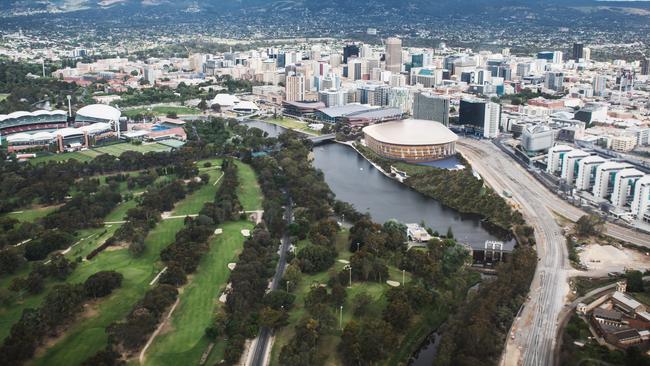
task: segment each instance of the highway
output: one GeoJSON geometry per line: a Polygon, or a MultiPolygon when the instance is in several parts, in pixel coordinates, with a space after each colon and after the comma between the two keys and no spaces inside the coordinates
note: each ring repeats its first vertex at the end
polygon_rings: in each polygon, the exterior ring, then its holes
{"type": "MultiPolygon", "coordinates": [[[[247,359],[246,366],[263,366],[267,364],[266,356],[273,331],[272,329],[266,327],[262,327],[258,336],[253,342],[251,346],[251,354],[247,359]]],[[[270,283],[270,290],[276,290],[281,281],[285,271],[287,254],[290,244],[289,234],[285,233],[281,240],[279,252],[280,257],[276,269],[276,271],[270,283]]],[[[292,202],[290,199],[285,210],[285,219],[288,225],[293,221],[292,202]]]]}
{"type": "MultiPolygon", "coordinates": [[[[554,217],[554,212],[574,221],[585,214],[582,210],[567,203],[548,190],[521,166],[491,142],[471,139],[461,139],[457,144],[457,150],[462,153],[472,166],[493,189],[499,193],[507,190],[512,194],[512,198],[521,208],[522,213],[529,224],[534,227],[539,261],[531,286],[529,297],[520,313],[514,320],[502,360],[502,365],[550,365],[554,363],[554,353],[559,316],[564,306],[569,290],[566,273],[569,269],[567,248],[561,230],[554,217]]],[[[619,239],[645,246],[650,245],[650,236],[608,223],[606,227],[607,234],[619,239]]]]}
{"type": "Polygon", "coordinates": [[[512,337],[508,338],[503,364],[508,365],[549,365],[553,362],[552,358],[557,326],[556,320],[563,306],[565,297],[569,290],[566,275],[568,255],[564,239],[552,213],[551,201],[546,198],[542,191],[547,192],[544,187],[514,161],[489,141],[462,139],[457,144],[457,148],[489,185],[499,193],[505,190],[511,192],[513,200],[521,207],[522,213],[530,225],[534,227],[539,261],[531,287],[529,299],[514,322],[512,329],[512,337]]]}

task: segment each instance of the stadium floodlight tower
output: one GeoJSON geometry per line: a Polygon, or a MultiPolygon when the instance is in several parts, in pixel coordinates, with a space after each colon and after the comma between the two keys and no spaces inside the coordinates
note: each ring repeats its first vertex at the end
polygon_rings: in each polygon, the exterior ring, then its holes
{"type": "Polygon", "coordinates": [[[72,117],[71,106],[71,95],[67,95],[66,97],[68,102],[68,116],[71,117],[72,117]]]}

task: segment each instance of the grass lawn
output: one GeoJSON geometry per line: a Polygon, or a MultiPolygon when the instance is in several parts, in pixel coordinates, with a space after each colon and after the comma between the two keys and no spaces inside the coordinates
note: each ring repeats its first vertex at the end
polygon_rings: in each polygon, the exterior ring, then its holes
{"type": "Polygon", "coordinates": [[[117,156],[121,155],[124,151],[135,151],[143,153],[154,151],[160,152],[161,151],[169,151],[170,147],[160,144],[156,143],[136,145],[129,143],[120,143],[96,148],[93,150],[99,153],[112,155],[117,156]]]}
{"type": "Polygon", "coordinates": [[[181,207],[180,204],[174,211],[173,216],[181,215],[185,215],[198,214],[201,209],[206,202],[214,200],[216,188],[217,188],[214,184],[221,175],[222,174],[220,170],[213,169],[206,172],[211,177],[208,183],[202,186],[192,194],[185,198],[184,203],[181,207]]]}
{"type": "Polygon", "coordinates": [[[311,135],[320,135],[321,132],[312,129],[308,127],[308,123],[302,122],[301,121],[285,117],[275,118],[265,119],[264,121],[269,123],[278,125],[289,129],[298,130],[311,135]]]}
{"type": "Polygon", "coordinates": [[[156,106],[149,108],[139,108],[129,109],[121,112],[123,115],[130,118],[138,114],[146,115],[165,116],[171,113],[175,113],[178,115],[197,115],[202,113],[200,109],[195,108],[180,106],[156,106]]]}
{"type": "Polygon", "coordinates": [[[176,365],[197,364],[210,341],[204,337],[204,329],[211,324],[215,309],[221,305],[217,300],[225,286],[230,273],[226,265],[236,260],[243,246],[244,238],[240,233],[241,229],[252,229],[254,224],[244,221],[227,223],[221,226],[225,232],[212,239],[209,253],[202,260],[197,272],[191,276],[191,282],[186,285],[180,298],[180,302],[171,319],[171,325],[168,332],[158,336],[147,353],[146,365],[176,365]]]}
{"type": "MultiPolygon", "coordinates": [[[[36,365],[73,365],[78,364],[106,346],[107,340],[105,328],[113,322],[124,318],[135,304],[150,287],[149,283],[162,268],[159,255],[160,251],[173,242],[176,233],[184,227],[184,220],[163,220],[150,232],[146,239],[146,250],[139,258],[133,258],[126,249],[110,250],[104,251],[92,260],[83,262],[69,277],[68,282],[73,283],[83,282],[89,276],[101,270],[115,270],[123,274],[124,278],[121,288],[117,290],[109,297],[92,306],[86,317],[75,322],[62,338],[53,346],[39,353],[34,360],[36,365]]],[[[189,206],[197,204],[192,194],[177,204],[173,214],[180,212],[187,211],[189,206]]],[[[208,184],[213,195],[218,187],[208,184]]],[[[193,194],[208,194],[198,191],[193,194]]]]}
{"type": "Polygon", "coordinates": [[[237,190],[238,197],[245,211],[258,210],[262,210],[262,200],[263,196],[255,173],[251,166],[236,160],[236,163],[238,167],[238,175],[240,184],[237,190]]]}
{"type": "Polygon", "coordinates": [[[55,205],[53,206],[46,206],[29,208],[9,213],[8,212],[5,216],[14,218],[22,222],[33,222],[40,218],[45,216],[53,211],[59,207],[55,205]]]}
{"type": "Polygon", "coordinates": [[[91,150],[85,150],[83,151],[71,152],[46,155],[39,156],[28,161],[32,164],[35,164],[52,161],[56,162],[67,161],[65,160],[75,159],[81,162],[91,161],[95,156],[101,155],[95,151],[91,150]]]}
{"type": "Polygon", "coordinates": [[[156,143],[137,145],[126,143],[119,143],[117,144],[104,146],[81,151],[61,153],[48,155],[39,156],[28,161],[32,164],[53,161],[57,162],[64,161],[71,159],[75,159],[81,162],[89,161],[102,154],[108,154],[117,156],[126,151],[137,151],[143,153],[154,151],[170,151],[171,147],[156,143]]]}

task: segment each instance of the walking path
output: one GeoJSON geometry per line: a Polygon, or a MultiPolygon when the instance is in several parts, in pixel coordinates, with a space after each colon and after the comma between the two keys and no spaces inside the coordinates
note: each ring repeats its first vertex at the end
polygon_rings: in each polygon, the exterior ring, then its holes
{"type": "Polygon", "coordinates": [[[145,354],[147,350],[153,342],[156,336],[160,333],[162,329],[168,322],[177,306],[180,302],[180,296],[178,296],[175,302],[172,307],[169,311],[163,322],[162,321],[155,331],[150,337],[141,352],[139,356],[139,362],[142,366],[144,364],[145,354]]]}

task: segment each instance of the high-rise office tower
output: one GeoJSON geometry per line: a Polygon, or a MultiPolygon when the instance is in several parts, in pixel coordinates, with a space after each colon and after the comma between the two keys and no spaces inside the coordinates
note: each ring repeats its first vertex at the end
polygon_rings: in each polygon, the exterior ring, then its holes
{"type": "Polygon", "coordinates": [[[303,101],[305,98],[305,79],[304,75],[300,74],[294,74],[286,77],[285,91],[285,101],[303,101]]]}
{"type": "Polygon", "coordinates": [[[583,58],[584,58],[584,47],[583,43],[574,43],[573,46],[572,55],[572,59],[577,61],[583,58]]]}
{"type": "Polygon", "coordinates": [[[400,73],[402,64],[402,42],[400,38],[391,37],[386,40],[385,45],[386,43],[385,62],[387,71],[391,71],[393,73],[400,73]]]}
{"type": "Polygon", "coordinates": [[[459,111],[459,122],[461,125],[472,126],[476,127],[476,131],[482,132],[482,136],[488,138],[494,138],[498,136],[501,117],[501,108],[500,104],[480,99],[461,99],[459,111]]]}
{"type": "Polygon", "coordinates": [[[414,98],[413,113],[413,117],[416,119],[420,119],[436,121],[448,126],[449,122],[449,116],[450,100],[448,97],[429,94],[427,93],[417,93],[414,98]]]}
{"type": "Polygon", "coordinates": [[[641,75],[650,75],[650,58],[645,58],[641,60],[641,75]]]}
{"type": "Polygon", "coordinates": [[[593,83],[592,83],[594,94],[594,95],[599,96],[605,96],[607,77],[604,75],[595,75],[593,79],[593,83]]]}
{"type": "Polygon", "coordinates": [[[564,80],[564,73],[551,71],[546,73],[545,82],[545,88],[560,92],[564,88],[563,84],[564,80]]]}
{"type": "Polygon", "coordinates": [[[357,45],[351,44],[345,46],[343,52],[343,63],[346,64],[348,63],[348,58],[353,57],[358,57],[359,55],[359,48],[357,45]]]}

